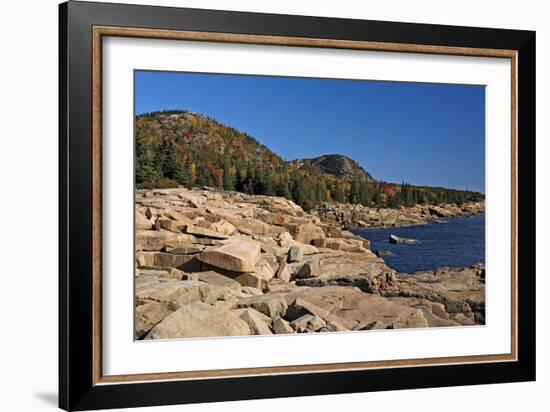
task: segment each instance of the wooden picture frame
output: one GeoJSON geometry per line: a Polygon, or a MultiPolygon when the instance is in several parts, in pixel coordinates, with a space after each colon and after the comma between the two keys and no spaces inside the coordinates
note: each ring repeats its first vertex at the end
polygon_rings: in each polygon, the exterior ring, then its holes
{"type": "Polygon", "coordinates": [[[311,395],[523,381],[535,380],[535,32],[524,31],[339,19],[82,2],[71,2],[60,4],[60,68],[59,72],[60,94],[60,163],[59,334],[59,406],[66,410],[80,410],[311,395]],[[512,70],[512,156],[511,160],[512,180],[511,216],[512,240],[511,353],[503,354],[424,359],[380,361],[178,372],[131,375],[104,376],[102,372],[101,272],[102,252],[102,182],[109,177],[102,175],[102,39],[106,36],[325,48],[490,57],[510,59],[512,70]]]}

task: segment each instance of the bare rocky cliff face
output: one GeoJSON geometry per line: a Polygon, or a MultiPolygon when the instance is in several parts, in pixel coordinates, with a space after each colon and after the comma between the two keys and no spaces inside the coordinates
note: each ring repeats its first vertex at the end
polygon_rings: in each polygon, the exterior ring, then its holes
{"type": "Polygon", "coordinates": [[[346,231],[339,219],[325,219],[326,215],[308,214],[291,201],[281,197],[255,196],[235,192],[178,188],[136,191],[136,250],[135,291],[136,339],[164,339],[221,336],[263,335],[379,329],[435,327],[484,324],[485,271],[483,266],[449,269],[406,276],[398,275],[370,250],[369,242],[346,231]]]}
{"type": "Polygon", "coordinates": [[[321,172],[341,178],[352,180],[356,179],[357,180],[370,183],[375,181],[369,173],[354,160],[346,156],[335,154],[329,154],[310,159],[297,159],[289,162],[293,167],[300,168],[306,166],[319,170],[321,172]]]}

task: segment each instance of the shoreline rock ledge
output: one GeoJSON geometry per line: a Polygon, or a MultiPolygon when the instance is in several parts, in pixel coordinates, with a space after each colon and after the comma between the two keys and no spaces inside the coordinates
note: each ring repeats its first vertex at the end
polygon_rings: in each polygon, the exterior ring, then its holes
{"type": "Polygon", "coordinates": [[[304,333],[380,329],[436,327],[483,324],[485,320],[485,270],[482,264],[467,268],[448,268],[406,276],[399,275],[371,250],[368,241],[345,230],[341,223],[323,220],[319,215],[307,213],[291,201],[280,197],[256,196],[207,188],[190,190],[182,187],[174,189],[137,190],[136,194],[135,319],[137,339],[162,339],[304,333]]]}
{"type": "Polygon", "coordinates": [[[460,205],[452,203],[448,204],[434,205],[422,205],[418,204],[411,207],[387,208],[383,208],[367,207],[359,204],[321,203],[312,211],[327,224],[334,224],[349,229],[357,229],[387,227],[399,227],[426,224],[430,222],[439,223],[445,223],[441,218],[470,216],[485,213],[485,201],[478,202],[467,202],[460,205]]]}

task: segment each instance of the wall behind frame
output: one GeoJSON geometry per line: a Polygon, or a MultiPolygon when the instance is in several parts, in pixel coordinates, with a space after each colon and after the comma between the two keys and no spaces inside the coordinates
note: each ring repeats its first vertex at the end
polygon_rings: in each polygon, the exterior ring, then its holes
{"type": "MultiPolygon", "coordinates": [[[[0,162],[2,234],[0,238],[2,285],[3,296],[0,302],[3,335],[0,356],[2,367],[0,382],[3,386],[2,408],[11,411],[38,411],[53,410],[57,403],[57,172],[57,0],[31,0],[24,2],[11,2],[4,5],[0,24],[3,63],[0,67],[0,110],[2,114],[0,162]]],[[[464,0],[455,4],[433,0],[373,2],[339,1],[303,1],[283,0],[259,2],[252,0],[163,0],[120,0],[118,2],[234,10],[427,23],[537,30],[537,136],[538,197],[537,201],[538,255],[543,257],[550,244],[545,238],[550,229],[550,222],[543,209],[550,201],[542,176],[550,176],[550,142],[541,136],[550,136],[550,121],[542,115],[550,111],[550,80],[543,73],[550,73],[550,28],[547,24],[545,3],[535,0],[514,1],[506,0],[464,0]]],[[[545,390],[550,384],[550,359],[547,351],[541,350],[550,343],[549,321],[550,303],[543,293],[550,288],[547,268],[540,258],[537,267],[538,382],[511,384],[285,399],[139,409],[146,412],[162,411],[205,412],[224,411],[255,412],[260,408],[267,412],[317,410],[364,410],[366,405],[374,410],[386,409],[416,411],[465,411],[474,406],[476,410],[522,410],[527,402],[543,405],[545,390]]]]}

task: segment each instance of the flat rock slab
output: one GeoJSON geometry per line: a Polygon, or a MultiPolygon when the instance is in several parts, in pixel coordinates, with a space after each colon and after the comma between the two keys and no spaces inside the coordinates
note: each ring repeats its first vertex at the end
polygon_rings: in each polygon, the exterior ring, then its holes
{"type": "Polygon", "coordinates": [[[168,282],[173,280],[166,278],[165,278],[149,275],[140,275],[135,278],[135,284],[136,290],[142,288],[146,287],[153,284],[161,282],[168,282]]]}
{"type": "Polygon", "coordinates": [[[158,230],[136,230],[136,250],[147,250],[151,251],[160,250],[167,245],[183,242],[191,242],[195,239],[194,236],[188,235],[181,233],[178,234],[164,230],[156,231],[158,230]]]}
{"type": "Polygon", "coordinates": [[[178,222],[174,220],[162,218],[157,220],[155,226],[159,229],[164,229],[171,232],[177,233],[181,233],[182,223],[178,222]]]}
{"type": "Polygon", "coordinates": [[[261,251],[260,244],[254,241],[243,241],[234,241],[209,248],[202,252],[198,257],[199,260],[212,266],[235,272],[254,272],[256,265],[260,258],[261,251]]]}
{"type": "Polygon", "coordinates": [[[271,235],[280,233],[287,230],[284,228],[267,224],[260,220],[253,218],[243,218],[231,216],[228,216],[225,218],[241,232],[251,235],[271,235]]]}
{"type": "Polygon", "coordinates": [[[293,321],[305,315],[309,315],[318,316],[324,318],[331,312],[326,308],[322,308],[306,300],[299,298],[297,298],[290,304],[285,315],[286,320],[293,321]]]}
{"type": "Polygon", "coordinates": [[[443,268],[433,272],[424,272],[411,275],[398,275],[399,289],[389,294],[385,293],[385,296],[413,297],[427,300],[444,305],[444,310],[449,314],[464,314],[469,320],[473,317],[476,324],[485,324],[485,272],[480,268],[474,266],[470,268],[443,268]]]}
{"type": "Polygon", "coordinates": [[[280,294],[274,293],[268,293],[266,294],[253,296],[242,298],[239,302],[239,307],[244,308],[250,307],[267,316],[273,320],[284,316],[288,307],[288,306],[285,300],[280,294]]]}
{"type": "Polygon", "coordinates": [[[182,227],[185,233],[197,236],[202,236],[214,239],[227,239],[228,237],[227,235],[208,229],[199,226],[193,225],[187,225],[182,227]]]}
{"type": "Polygon", "coordinates": [[[428,324],[421,310],[397,303],[381,296],[362,292],[357,287],[325,286],[323,287],[305,289],[295,293],[288,294],[284,297],[289,303],[288,316],[302,316],[307,313],[319,316],[326,320],[329,330],[349,330],[370,329],[374,328],[374,323],[378,321],[377,328],[427,327],[428,324]]]}
{"type": "Polygon", "coordinates": [[[168,215],[180,223],[180,225],[192,225],[192,220],[185,215],[184,214],[172,209],[168,210],[168,215]]]}
{"type": "Polygon", "coordinates": [[[251,335],[252,332],[247,322],[231,311],[218,307],[211,306],[200,302],[196,302],[185,306],[169,315],[152,329],[147,335],[145,339],[169,339],[203,337],[230,336],[242,336],[251,335]]]}
{"type": "Polygon", "coordinates": [[[140,266],[151,266],[169,268],[177,268],[186,271],[196,271],[200,270],[200,263],[196,258],[197,254],[183,255],[171,253],[159,252],[137,252],[136,258],[140,266]]]}
{"type": "Polygon", "coordinates": [[[341,311],[347,299],[351,296],[364,296],[367,300],[371,295],[363,293],[357,287],[329,286],[309,288],[303,288],[293,293],[289,293],[284,296],[289,306],[285,318],[289,320],[293,320],[306,314],[316,315],[324,319],[327,323],[328,330],[337,331],[344,331],[353,329],[357,326],[358,322],[353,316],[347,317],[340,315],[346,311],[341,311]]]}
{"type": "Polygon", "coordinates": [[[415,280],[424,287],[433,289],[437,291],[444,291],[461,292],[484,289],[484,285],[481,281],[480,277],[473,268],[461,268],[459,269],[442,269],[436,272],[427,272],[411,275],[411,279],[415,280]]]}
{"type": "Polygon", "coordinates": [[[199,253],[203,251],[205,246],[190,244],[181,244],[174,247],[170,246],[165,246],[164,251],[168,253],[186,255],[199,253]]]}
{"type": "Polygon", "coordinates": [[[235,279],[238,283],[244,287],[249,287],[263,291],[267,290],[269,285],[268,280],[264,278],[260,275],[256,273],[247,273],[249,272],[238,275],[235,279]]]}
{"type": "Polygon", "coordinates": [[[159,269],[143,269],[141,268],[137,270],[138,274],[139,275],[152,276],[166,278],[170,278],[170,272],[169,270],[159,269]]]}
{"type": "Polygon", "coordinates": [[[136,338],[141,339],[157,324],[172,312],[167,305],[157,302],[151,301],[153,302],[147,302],[136,307],[135,312],[135,329],[136,338]]]}
{"type": "Polygon", "coordinates": [[[290,242],[290,248],[296,247],[301,253],[301,256],[310,255],[318,253],[319,249],[315,246],[310,244],[305,244],[294,240],[290,242]]]}
{"type": "Polygon", "coordinates": [[[247,323],[255,335],[270,335],[274,333],[270,330],[270,326],[272,323],[272,319],[254,309],[248,308],[244,309],[236,309],[234,312],[242,319],[247,322],[247,323]]]}
{"type": "Polygon", "coordinates": [[[166,280],[168,281],[145,284],[136,284],[136,299],[144,301],[154,301],[168,305],[171,308],[176,309],[180,307],[194,302],[201,301],[213,302],[212,292],[208,284],[202,282],[185,280],[184,281],[166,280]]]}
{"type": "Polygon", "coordinates": [[[213,271],[207,271],[203,272],[193,273],[199,278],[197,279],[201,281],[209,284],[227,288],[239,291],[241,290],[241,284],[235,280],[223,275],[213,271]]]}
{"type": "Polygon", "coordinates": [[[422,310],[427,321],[429,327],[443,327],[456,326],[460,326],[460,323],[453,321],[449,319],[443,319],[435,315],[430,311],[425,309],[422,309],[422,310]]]}
{"type": "Polygon", "coordinates": [[[374,324],[379,328],[393,329],[400,328],[419,328],[428,327],[428,323],[421,310],[402,305],[377,295],[362,293],[353,294],[345,297],[341,308],[332,313],[346,320],[356,322],[354,330],[372,329],[374,324]]]}
{"type": "Polygon", "coordinates": [[[230,236],[230,235],[234,234],[237,230],[232,224],[223,219],[219,220],[219,221],[212,223],[213,229],[214,230],[219,233],[230,236]]]}

